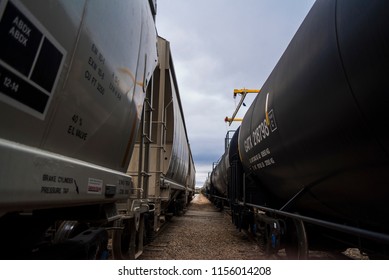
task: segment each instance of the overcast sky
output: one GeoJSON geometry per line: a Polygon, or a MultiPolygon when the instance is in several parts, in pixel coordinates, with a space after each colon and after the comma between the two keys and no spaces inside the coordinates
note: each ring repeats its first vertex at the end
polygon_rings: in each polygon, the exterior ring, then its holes
{"type": "MultiPolygon", "coordinates": [[[[229,127],[224,121],[224,117],[232,115],[239,100],[233,98],[233,88],[261,88],[313,4],[315,0],[162,0],[158,0],[156,22],[158,34],[170,42],[180,95],[182,102],[189,139],[196,168],[196,186],[201,187],[212,168],[212,163],[217,161],[224,152],[224,139],[228,130],[235,130],[240,124],[235,122],[229,127]]],[[[242,117],[254,98],[254,94],[246,100],[247,107],[243,107],[237,117],[242,117]]]]}

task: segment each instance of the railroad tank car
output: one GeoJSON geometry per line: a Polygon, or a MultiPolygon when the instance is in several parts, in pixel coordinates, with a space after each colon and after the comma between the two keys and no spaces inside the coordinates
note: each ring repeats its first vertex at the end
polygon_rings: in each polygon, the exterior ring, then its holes
{"type": "MultiPolygon", "coordinates": [[[[182,105],[175,73],[173,60],[170,48],[170,42],[158,36],[158,50],[159,60],[151,81],[151,86],[147,92],[140,133],[135,146],[134,153],[127,172],[134,179],[134,192],[129,195],[137,201],[147,198],[147,203],[136,204],[132,207],[146,206],[138,214],[135,225],[138,231],[130,231],[134,226],[125,216],[119,225],[127,229],[127,234],[121,235],[118,231],[113,240],[118,240],[116,253],[114,250],[115,258],[127,258],[129,254],[138,255],[142,252],[141,246],[133,252],[133,247],[128,241],[130,236],[135,234],[139,238],[147,237],[156,233],[171,215],[182,214],[195,192],[195,167],[189,143],[182,105]]],[[[118,208],[125,209],[126,205],[118,208]]]]}
{"type": "Polygon", "coordinates": [[[358,247],[372,258],[388,258],[389,224],[386,218],[389,213],[387,200],[389,196],[388,117],[388,98],[385,80],[388,72],[389,52],[388,46],[389,38],[389,4],[385,1],[319,1],[315,3],[244,117],[240,128],[234,137],[229,151],[230,163],[230,194],[235,202],[236,213],[244,211],[241,206],[251,207],[245,221],[240,220],[237,224],[256,225],[256,230],[264,224],[265,238],[273,249],[278,250],[282,243],[287,244],[297,240],[296,247],[305,257],[308,247],[340,249],[350,246],[358,247]],[[256,214],[266,212],[266,216],[256,214]]]}
{"type": "MultiPolygon", "coordinates": [[[[150,194],[134,184],[133,179],[127,171],[133,153],[138,132],[145,124],[151,127],[152,119],[144,120],[145,97],[155,88],[152,84],[154,71],[158,63],[157,46],[157,34],[155,26],[156,1],[123,1],[112,3],[105,1],[33,1],[9,0],[0,2],[0,30],[2,41],[0,48],[0,159],[1,164],[0,195],[1,259],[26,259],[33,258],[58,259],[107,258],[108,228],[113,231],[114,256],[134,258],[140,253],[143,245],[143,213],[153,216],[161,195],[148,199],[150,194]],[[132,235],[129,247],[141,249],[124,255],[118,242],[132,235]],[[133,197],[138,192],[144,195],[133,197]],[[127,225],[123,220],[132,221],[127,225]]],[[[173,189],[182,188],[188,196],[174,195],[174,199],[188,200],[194,188],[195,170],[187,139],[183,141],[175,138],[186,136],[186,129],[178,93],[171,95],[171,107],[159,110],[177,119],[170,118],[158,128],[165,141],[174,142],[163,146],[170,151],[161,151],[161,160],[166,162],[170,153],[169,176],[160,188],[173,189]],[[169,134],[162,130],[166,127],[172,127],[169,134]],[[182,146],[177,147],[175,142],[180,142],[182,146]],[[177,180],[180,186],[174,185],[177,180]]]]}
{"type": "Polygon", "coordinates": [[[205,181],[200,191],[201,193],[207,197],[209,197],[211,184],[210,180],[210,176],[208,176],[205,181]]]}
{"type": "Polygon", "coordinates": [[[224,153],[213,170],[210,177],[210,181],[215,190],[215,194],[225,197],[227,195],[228,181],[227,175],[228,173],[227,171],[230,164],[229,162],[229,158],[226,153],[224,153]]]}

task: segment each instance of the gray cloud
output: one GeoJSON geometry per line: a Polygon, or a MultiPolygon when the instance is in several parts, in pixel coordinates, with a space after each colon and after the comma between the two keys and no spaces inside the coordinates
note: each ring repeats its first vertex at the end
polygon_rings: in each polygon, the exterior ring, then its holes
{"type": "MultiPolygon", "coordinates": [[[[240,125],[235,123],[229,127],[224,122],[225,117],[232,114],[237,103],[232,97],[234,88],[260,88],[269,75],[308,12],[314,1],[310,0],[289,1],[281,0],[210,0],[159,0],[156,20],[158,34],[171,42],[172,54],[187,126],[188,134],[197,171],[196,186],[202,186],[207,174],[212,167],[212,163],[218,159],[224,151],[224,138],[227,130],[236,128],[240,125]]],[[[254,97],[252,96],[245,102],[249,106],[254,97]]],[[[238,115],[243,118],[246,107],[238,115]]]]}

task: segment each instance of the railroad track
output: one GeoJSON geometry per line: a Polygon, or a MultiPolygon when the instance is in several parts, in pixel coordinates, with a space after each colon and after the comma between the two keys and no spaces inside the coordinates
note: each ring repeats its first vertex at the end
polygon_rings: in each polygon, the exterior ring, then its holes
{"type": "MultiPolygon", "coordinates": [[[[221,211],[217,210],[210,202],[199,204],[195,200],[189,207],[184,215],[172,217],[158,233],[155,237],[152,242],[145,246],[143,254],[138,258],[145,260],[199,259],[215,259],[264,260],[270,259],[275,260],[286,260],[287,256],[284,250],[280,250],[277,255],[266,255],[249,233],[237,230],[231,222],[231,217],[228,212],[228,209],[221,211]]],[[[366,258],[354,250],[350,250],[350,252],[343,253],[335,252],[310,251],[310,259],[316,260],[321,259],[328,260],[361,259],[366,258]]]]}
{"type": "Polygon", "coordinates": [[[152,242],[145,247],[140,259],[151,259],[155,260],[162,259],[263,259],[258,251],[259,247],[250,240],[247,235],[242,232],[237,231],[231,222],[231,218],[226,211],[220,211],[213,206],[208,200],[201,196],[197,196],[192,202],[184,215],[172,218],[167,225],[155,238],[152,242]]]}

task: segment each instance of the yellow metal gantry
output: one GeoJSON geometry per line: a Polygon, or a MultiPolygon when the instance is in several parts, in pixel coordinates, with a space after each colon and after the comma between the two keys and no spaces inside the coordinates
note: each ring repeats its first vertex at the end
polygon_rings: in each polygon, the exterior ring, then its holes
{"type": "Polygon", "coordinates": [[[240,89],[234,89],[234,97],[235,97],[239,94],[240,94],[244,95],[248,93],[259,93],[260,91],[260,89],[249,89],[244,88],[240,89]]]}
{"type": "Polygon", "coordinates": [[[234,89],[234,97],[235,99],[237,95],[241,95],[241,98],[239,103],[232,116],[233,117],[227,117],[225,118],[225,122],[228,122],[230,126],[232,122],[235,121],[241,121],[244,119],[240,118],[235,118],[235,117],[239,110],[245,98],[248,93],[259,93],[260,91],[260,89],[249,89],[243,88],[241,89],[234,89]]]}

